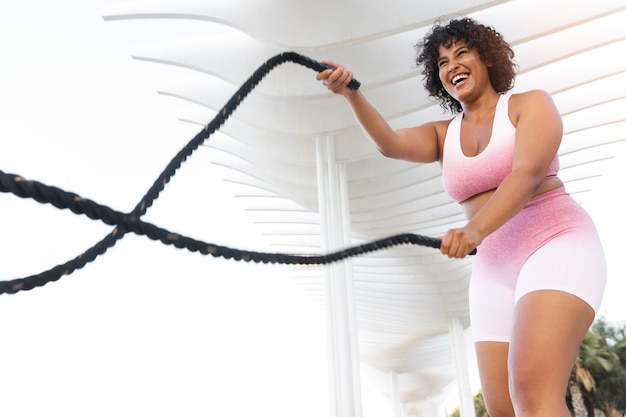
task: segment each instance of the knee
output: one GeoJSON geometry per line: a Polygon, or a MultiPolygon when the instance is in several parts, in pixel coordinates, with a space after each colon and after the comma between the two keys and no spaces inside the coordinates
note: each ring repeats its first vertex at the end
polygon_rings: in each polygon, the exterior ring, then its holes
{"type": "Polygon", "coordinates": [[[515,410],[519,411],[531,411],[533,408],[533,404],[536,400],[534,399],[535,395],[533,392],[533,381],[538,382],[530,375],[533,374],[526,369],[516,369],[510,371],[509,380],[509,387],[511,399],[515,410]]]}
{"type": "MultiPolygon", "coordinates": [[[[525,365],[512,367],[509,371],[509,385],[510,395],[514,409],[517,415],[536,415],[535,413],[549,405],[548,403],[554,401],[554,387],[549,386],[541,382],[546,380],[540,374],[551,371],[548,369],[540,369],[530,366],[527,361],[525,365]]],[[[563,393],[563,404],[565,399],[565,393],[563,393]]]]}

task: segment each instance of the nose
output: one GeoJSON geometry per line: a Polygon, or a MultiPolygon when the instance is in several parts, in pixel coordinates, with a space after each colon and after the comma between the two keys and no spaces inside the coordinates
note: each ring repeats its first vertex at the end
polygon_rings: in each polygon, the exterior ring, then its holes
{"type": "Polygon", "coordinates": [[[459,64],[455,61],[450,61],[448,65],[448,71],[451,73],[455,71],[459,66],[459,64]]]}

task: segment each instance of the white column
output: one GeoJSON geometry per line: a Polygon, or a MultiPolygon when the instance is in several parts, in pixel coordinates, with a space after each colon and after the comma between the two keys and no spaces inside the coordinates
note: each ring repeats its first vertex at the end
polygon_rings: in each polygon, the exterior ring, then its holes
{"type": "Polygon", "coordinates": [[[390,381],[391,385],[392,401],[394,412],[394,417],[404,417],[405,413],[404,412],[401,398],[399,389],[398,376],[397,372],[393,368],[390,372],[390,381]]]}
{"type": "MultiPolygon", "coordinates": [[[[362,417],[357,329],[351,263],[350,259],[324,266],[327,321],[329,348],[330,381],[332,417],[362,417]]],[[[336,162],[334,138],[330,136],[316,139],[317,176],[318,184],[318,201],[321,226],[322,248],[325,253],[342,249],[350,245],[350,217],[346,165],[336,162]]]]}
{"type": "Polygon", "coordinates": [[[449,327],[452,344],[452,350],[456,372],[460,403],[460,417],[476,417],[471,389],[465,343],[464,330],[462,325],[459,320],[455,318],[450,322],[449,327]]]}

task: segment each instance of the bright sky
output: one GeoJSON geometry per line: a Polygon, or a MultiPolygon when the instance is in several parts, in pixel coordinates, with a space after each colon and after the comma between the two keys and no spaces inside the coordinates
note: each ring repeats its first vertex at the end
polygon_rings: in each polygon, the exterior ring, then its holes
{"type": "MultiPolygon", "coordinates": [[[[130,234],[106,254],[83,269],[42,288],[12,296],[0,295],[0,354],[4,359],[0,380],[0,415],[13,417],[54,416],[234,416],[257,415],[317,417],[329,415],[325,331],[321,310],[298,289],[285,267],[244,264],[193,254],[130,234]]],[[[0,170],[59,187],[125,212],[131,210],[174,154],[199,130],[176,120],[163,97],[156,97],[156,78],[154,65],[131,60],[126,37],[150,39],[151,34],[134,34],[132,24],[102,21],[99,0],[20,1],[0,4],[0,170]]],[[[1,194],[0,280],[12,279],[41,272],[78,255],[112,230],[109,226],[8,194],[1,194]]],[[[160,226],[207,241],[246,249],[257,244],[250,221],[221,179],[218,168],[209,164],[206,149],[191,157],[144,218],[160,226]]],[[[607,243],[625,229],[615,188],[623,178],[622,157],[607,169],[590,208],[607,243]]],[[[611,279],[603,312],[613,319],[624,320],[618,245],[607,244],[611,279]]],[[[392,415],[364,380],[365,417],[392,415]]]]}

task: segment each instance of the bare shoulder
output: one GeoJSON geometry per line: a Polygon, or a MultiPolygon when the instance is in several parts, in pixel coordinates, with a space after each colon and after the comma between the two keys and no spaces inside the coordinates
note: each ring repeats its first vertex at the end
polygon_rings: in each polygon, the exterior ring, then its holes
{"type": "Polygon", "coordinates": [[[399,142],[406,144],[401,148],[405,150],[394,157],[401,159],[423,163],[435,162],[441,160],[443,150],[443,146],[448,126],[451,120],[438,120],[411,127],[398,130],[399,142]]]}
{"type": "Polygon", "coordinates": [[[448,119],[446,120],[438,120],[426,122],[422,124],[415,126],[409,129],[422,130],[430,130],[438,133],[442,131],[445,133],[449,124],[453,119],[448,119]]]}
{"type": "Polygon", "coordinates": [[[450,123],[456,118],[456,114],[455,117],[449,118],[451,119],[440,120],[433,122],[437,131],[439,137],[442,143],[445,139],[450,123]]]}
{"type": "Polygon", "coordinates": [[[449,119],[441,120],[434,121],[427,123],[434,132],[436,137],[437,147],[437,160],[441,161],[443,157],[443,150],[448,128],[454,117],[449,119]]]}
{"type": "Polygon", "coordinates": [[[559,114],[551,95],[547,91],[538,89],[520,93],[512,94],[509,101],[509,115],[515,126],[523,114],[539,112],[559,114]]]}
{"type": "Polygon", "coordinates": [[[442,130],[445,135],[445,131],[446,132],[449,125],[455,117],[451,117],[453,118],[447,119],[439,120],[431,122],[435,127],[438,130],[442,130]]]}
{"type": "Polygon", "coordinates": [[[509,109],[513,110],[517,113],[528,109],[532,109],[538,106],[543,107],[547,106],[551,107],[555,106],[551,94],[544,90],[531,90],[521,93],[511,94],[511,97],[509,101],[509,109]]]}

